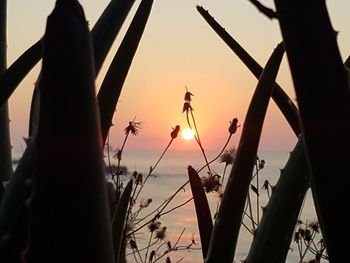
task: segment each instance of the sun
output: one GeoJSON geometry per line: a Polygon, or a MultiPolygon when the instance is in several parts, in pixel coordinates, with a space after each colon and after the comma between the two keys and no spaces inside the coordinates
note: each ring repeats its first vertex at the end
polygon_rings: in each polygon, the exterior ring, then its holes
{"type": "Polygon", "coordinates": [[[190,141],[188,140],[190,140],[194,139],[194,135],[195,135],[192,129],[190,128],[186,128],[181,132],[183,139],[190,141]]]}

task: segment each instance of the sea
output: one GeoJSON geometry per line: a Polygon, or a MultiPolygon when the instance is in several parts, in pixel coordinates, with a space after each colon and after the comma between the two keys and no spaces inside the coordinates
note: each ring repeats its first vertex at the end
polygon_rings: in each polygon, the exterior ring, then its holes
{"type": "MultiPolygon", "coordinates": [[[[167,151],[159,162],[162,151],[126,151],[123,155],[121,162],[126,167],[129,175],[135,171],[143,174],[144,178],[148,175],[151,167],[156,167],[144,185],[138,200],[139,204],[151,198],[153,202],[139,214],[147,215],[156,209],[173,194],[178,191],[177,195],[169,204],[166,210],[182,206],[159,218],[162,226],[166,226],[166,241],[170,241],[173,246],[178,240],[179,250],[168,253],[166,243],[159,249],[160,241],[152,249],[156,250],[158,256],[166,254],[159,262],[166,262],[164,257],[169,256],[172,262],[197,263],[203,262],[195,209],[193,200],[187,201],[193,196],[188,184],[182,189],[183,184],[188,181],[188,166],[191,166],[197,170],[202,169],[205,163],[204,157],[200,151],[167,151]],[[188,250],[188,247],[192,242],[196,242],[188,250]]],[[[266,180],[272,185],[277,184],[281,171],[289,159],[290,151],[274,151],[259,151],[257,157],[265,162],[265,167],[258,172],[258,185],[254,179],[252,183],[259,190],[259,200],[254,192],[250,191],[253,214],[256,222],[258,214],[261,219],[261,210],[256,208],[266,205],[268,201],[267,191],[262,189],[262,184],[266,180]]],[[[235,262],[241,262],[246,258],[253,237],[251,220],[246,216],[244,220],[245,226],[241,225],[235,256],[235,262]]],[[[311,193],[309,189],[306,196],[300,215],[300,220],[305,223],[317,220],[311,193]]],[[[157,240],[150,233],[149,229],[145,227],[135,236],[138,247],[146,247],[151,236],[151,243],[157,240]]],[[[215,160],[210,166],[212,171],[221,176],[225,173],[225,182],[229,176],[232,166],[228,165],[225,171],[225,164],[215,160]]],[[[301,262],[297,244],[292,239],[290,248],[286,262],[292,263],[301,262]]],[[[208,193],[207,196],[213,218],[214,217],[221,197],[215,193],[208,193]]],[[[206,151],[208,161],[215,159],[220,153],[212,151],[206,151]]],[[[314,254],[301,250],[304,255],[303,262],[314,259],[314,254]]],[[[141,262],[137,255],[128,255],[128,262],[141,262]]],[[[106,164],[116,161],[106,155],[106,164]]],[[[206,176],[208,171],[204,169],[200,172],[200,176],[206,176]]],[[[145,250],[142,250],[141,256],[145,256],[145,250]]],[[[319,240],[315,237],[315,243],[319,240]]],[[[152,252],[150,248],[148,255],[152,252]]],[[[153,214],[148,219],[152,218],[153,214]]]]}
{"type": "MultiPolygon", "coordinates": [[[[136,230],[132,238],[138,249],[138,253],[128,243],[127,250],[127,262],[137,263],[142,262],[148,262],[151,254],[155,255],[153,262],[170,262],[199,263],[203,262],[199,233],[192,193],[188,182],[188,167],[191,166],[198,171],[205,165],[205,160],[201,151],[172,151],[170,149],[166,152],[152,150],[125,150],[122,155],[121,165],[124,171],[120,178],[125,186],[133,172],[143,175],[144,184],[136,199],[133,211],[136,223],[128,226],[132,231],[136,230]],[[151,233],[149,223],[159,211],[163,215],[156,220],[160,223],[157,230],[151,233]],[[163,210],[161,205],[176,193],[174,197],[163,210]],[[169,252],[169,246],[177,248],[169,252]],[[148,177],[151,166],[152,172],[148,177]],[[148,250],[148,244],[152,244],[148,250]],[[168,256],[170,261],[166,261],[168,256]]],[[[261,187],[266,179],[270,185],[276,185],[282,169],[287,162],[290,155],[288,151],[275,151],[259,151],[257,157],[265,162],[264,168],[258,171],[258,181],[252,181],[259,193],[259,199],[254,191],[250,191],[251,209],[246,206],[246,211],[252,211],[255,222],[261,219],[261,207],[266,205],[268,201],[268,192],[261,187]]],[[[252,231],[254,227],[249,217],[245,216],[241,227],[235,254],[234,262],[242,262],[246,257],[253,238],[252,231]]],[[[300,215],[301,222],[313,222],[317,219],[310,189],[306,195],[300,215]]],[[[224,186],[230,173],[232,166],[228,165],[225,171],[225,164],[215,160],[220,153],[212,151],[207,151],[206,156],[209,161],[214,159],[210,166],[212,171],[221,176],[225,176],[224,186]]],[[[299,251],[296,242],[292,240],[286,262],[291,263],[301,262],[299,253],[304,254],[303,262],[314,259],[314,255],[309,252],[299,251]]],[[[208,193],[207,196],[213,219],[218,208],[220,200],[220,195],[216,193],[208,193]]],[[[117,160],[113,158],[114,152],[105,152],[106,175],[107,181],[112,181],[108,171],[108,165],[117,165],[117,160]]],[[[208,170],[203,168],[199,176],[206,176],[208,170]]],[[[315,237],[315,243],[321,238],[315,237]]],[[[137,188],[135,194],[139,192],[137,188]]]]}

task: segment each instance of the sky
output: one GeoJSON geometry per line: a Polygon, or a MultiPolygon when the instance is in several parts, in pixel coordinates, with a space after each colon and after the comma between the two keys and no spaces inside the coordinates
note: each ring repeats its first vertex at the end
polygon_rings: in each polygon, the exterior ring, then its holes
{"type": "MultiPolygon", "coordinates": [[[[110,131],[110,144],[116,148],[120,147],[124,138],[123,130],[131,120],[142,121],[142,128],[140,134],[129,139],[126,146],[132,149],[164,149],[169,142],[171,129],[179,124],[182,130],[187,127],[185,116],[182,111],[185,86],[194,94],[192,104],[196,121],[204,149],[215,150],[222,147],[228,135],[227,129],[231,120],[236,117],[242,125],[257,81],[244,65],[208,25],[196,10],[196,5],[202,5],[263,67],[276,45],[282,40],[278,21],[269,19],[257,11],[255,7],[247,0],[155,0],[147,25],[125,82],[113,121],[114,125],[110,131]]],[[[8,66],[44,34],[46,21],[54,6],[55,0],[8,1],[8,66]]],[[[40,62],[24,80],[9,100],[11,125],[11,136],[14,152],[23,152],[25,144],[22,138],[27,136],[30,103],[33,90],[40,68],[40,62]]],[[[267,113],[260,142],[260,148],[266,150],[292,150],[296,142],[296,138],[272,100],[267,113]]],[[[326,1],[334,30],[339,31],[338,43],[343,61],[350,54],[350,29],[348,17],[350,2],[346,0],[326,1]]],[[[129,14],[106,59],[103,68],[96,81],[96,92],[98,91],[106,71],[140,2],[137,0],[129,14]]],[[[109,0],[81,0],[89,26],[93,26],[109,0]]],[[[276,80],[295,102],[295,96],[286,55],[285,54],[276,80]]],[[[176,150],[191,150],[197,147],[194,141],[188,142],[178,137],[171,146],[176,150]]],[[[231,145],[239,145],[240,128],[231,141],[231,145]]],[[[265,5],[274,8],[273,1],[263,1],[265,5]]]]}

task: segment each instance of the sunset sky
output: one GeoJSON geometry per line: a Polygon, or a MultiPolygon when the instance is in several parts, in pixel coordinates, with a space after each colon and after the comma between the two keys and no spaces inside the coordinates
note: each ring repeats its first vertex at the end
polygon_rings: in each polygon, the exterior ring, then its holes
{"type": "MultiPolygon", "coordinates": [[[[256,10],[250,2],[245,0],[155,0],[146,28],[124,86],[114,119],[115,126],[111,129],[111,144],[115,147],[120,147],[123,140],[123,130],[130,120],[142,121],[142,130],[138,136],[130,138],[127,146],[136,149],[163,149],[170,139],[170,132],[178,123],[183,130],[187,126],[185,116],[182,112],[185,84],[194,95],[192,104],[204,148],[216,150],[222,146],[228,135],[227,129],[230,121],[236,116],[242,124],[257,81],[242,63],[208,25],[196,10],[196,5],[202,5],[263,67],[273,50],[281,40],[279,25],[276,20],[271,21],[256,10]]],[[[8,1],[8,65],[43,35],[47,18],[54,6],[55,0],[8,1]]],[[[32,92],[40,67],[40,63],[19,86],[10,100],[10,110],[12,142],[15,152],[20,152],[26,147],[21,137],[27,137],[29,109],[32,92]]],[[[270,102],[261,140],[261,149],[272,149],[291,150],[297,140],[272,100],[270,102]]],[[[334,30],[339,31],[338,42],[343,60],[350,54],[350,29],[348,15],[350,8],[350,2],[346,0],[326,1],[334,30]]],[[[137,0],[133,7],[105,62],[104,67],[96,82],[96,92],[99,88],[102,80],[134,13],[141,1],[137,0]]],[[[105,0],[80,0],[91,28],[109,1],[105,0]]],[[[284,56],[278,77],[278,82],[295,101],[294,93],[286,56],[284,56]]],[[[195,143],[178,138],[174,143],[174,149],[188,150],[196,147],[195,143]]],[[[238,145],[240,130],[233,139],[232,144],[238,145]]],[[[267,6],[274,7],[273,1],[264,1],[267,6]]]]}

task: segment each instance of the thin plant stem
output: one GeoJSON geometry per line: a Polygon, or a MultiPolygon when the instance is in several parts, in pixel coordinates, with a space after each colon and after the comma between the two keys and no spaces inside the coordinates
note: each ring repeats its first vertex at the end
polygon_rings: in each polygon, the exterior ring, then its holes
{"type": "MultiPolygon", "coordinates": [[[[190,110],[191,114],[191,117],[194,124],[195,132],[196,133],[194,137],[196,141],[199,146],[204,157],[206,163],[205,167],[208,167],[209,173],[211,170],[208,161],[207,157],[206,156],[205,151],[202,145],[200,140],[198,131],[195,120],[194,115],[192,111],[193,110],[190,110]]],[[[193,130],[192,125],[191,125],[188,113],[188,110],[186,110],[186,116],[187,122],[190,128],[193,130]]]]}
{"type": "MultiPolygon", "coordinates": [[[[232,135],[231,133],[230,133],[223,147],[218,155],[210,161],[207,163],[210,164],[214,162],[222,155],[229,143],[231,139],[232,135]]],[[[197,171],[198,173],[202,171],[207,165],[205,165],[202,167],[197,171]]]]}
{"type": "Polygon", "coordinates": [[[250,194],[248,191],[247,199],[249,211],[251,222],[252,220],[252,225],[254,231],[255,229],[255,224],[253,215],[252,210],[251,200],[250,198],[250,194]]]}
{"type": "MultiPolygon", "coordinates": [[[[143,251],[147,249],[147,247],[151,247],[155,245],[157,242],[158,244],[158,240],[155,241],[148,246],[144,247],[140,249],[137,249],[138,253],[139,252],[143,251]]],[[[134,253],[127,253],[126,256],[129,256],[133,254],[134,253]]]]}
{"type": "MultiPolygon", "coordinates": [[[[156,209],[146,217],[145,216],[142,220],[143,221],[150,216],[157,212],[157,213],[154,217],[154,218],[148,221],[139,227],[128,234],[129,235],[133,234],[147,225],[151,222],[159,218],[162,213],[172,200],[189,182],[189,180],[187,180],[184,184],[177,189],[176,192],[172,195],[166,200],[156,209]]],[[[140,219],[140,221],[137,222],[140,223],[141,221],[140,219]]]]}
{"type": "Polygon", "coordinates": [[[146,182],[158,165],[171,145],[174,139],[175,138],[171,138],[171,139],[166,147],[159,158],[158,159],[154,166],[150,168],[149,172],[144,181],[142,186],[140,188],[136,196],[136,200],[137,199],[140,193],[143,188],[143,184],[144,186],[146,182]]]}
{"type": "Polygon", "coordinates": [[[125,136],[121,149],[119,151],[117,161],[117,173],[116,171],[117,180],[116,184],[117,186],[117,190],[118,196],[120,193],[120,167],[121,157],[125,146],[130,133],[130,131],[128,131],[125,136]]]}
{"type": "Polygon", "coordinates": [[[168,210],[160,214],[160,216],[162,216],[171,212],[185,205],[194,199],[193,198],[192,196],[191,198],[186,201],[183,203],[168,210]]]}
{"type": "Polygon", "coordinates": [[[150,236],[147,247],[145,255],[145,259],[144,262],[147,262],[148,251],[149,251],[150,246],[153,235],[153,230],[150,235],[150,236]]]}

